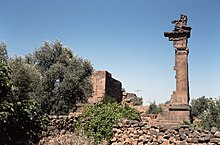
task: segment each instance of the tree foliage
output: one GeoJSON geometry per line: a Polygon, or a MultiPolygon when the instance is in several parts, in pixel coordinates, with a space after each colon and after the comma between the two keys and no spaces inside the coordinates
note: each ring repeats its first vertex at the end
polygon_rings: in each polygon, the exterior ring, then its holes
{"type": "Polygon", "coordinates": [[[46,126],[47,122],[47,117],[39,113],[38,106],[36,102],[32,100],[21,100],[23,101],[13,100],[15,101],[11,102],[6,101],[0,104],[0,125],[1,123],[0,130],[1,130],[0,135],[0,142],[8,144],[14,144],[19,141],[23,142],[31,142],[36,143],[38,140],[38,136],[42,129],[46,126]]]}
{"type": "Polygon", "coordinates": [[[127,95],[123,98],[123,102],[128,104],[136,106],[137,105],[142,105],[143,103],[143,98],[142,97],[138,97],[136,94],[132,93],[127,93],[127,95]]]}
{"type": "Polygon", "coordinates": [[[134,106],[135,104],[135,106],[138,105],[142,105],[143,103],[143,98],[141,97],[135,97],[131,99],[131,103],[132,101],[134,106]]]}
{"type": "Polygon", "coordinates": [[[117,103],[109,103],[105,104],[101,103],[93,106],[89,106],[85,108],[77,123],[78,129],[83,129],[86,135],[90,137],[93,137],[97,143],[104,139],[110,139],[112,136],[112,125],[120,118],[125,118],[133,120],[141,120],[139,113],[134,109],[129,107],[126,105],[121,105],[117,103]]]}
{"type": "Polygon", "coordinates": [[[65,114],[69,112],[69,110],[74,109],[76,103],[80,101],[81,102],[85,102],[92,94],[92,85],[90,81],[90,77],[93,70],[92,66],[90,62],[74,55],[72,51],[68,48],[63,46],[60,41],[50,42],[45,42],[43,46],[36,50],[33,55],[35,64],[41,73],[41,81],[40,86],[38,90],[38,94],[39,94],[41,98],[41,102],[43,109],[49,114],[65,114]]]}
{"type": "Polygon", "coordinates": [[[33,99],[38,102],[41,106],[42,111],[49,114],[66,114],[70,111],[74,110],[77,102],[86,102],[88,97],[92,96],[92,85],[90,79],[93,69],[91,63],[87,60],[74,55],[72,51],[68,48],[63,46],[59,40],[54,42],[44,42],[44,44],[34,52],[23,57],[15,57],[10,60],[10,65],[12,69],[12,80],[18,89],[14,92],[18,98],[23,98],[25,97],[33,99]]]}
{"type": "Polygon", "coordinates": [[[200,117],[200,116],[208,107],[208,105],[211,100],[212,99],[206,98],[204,97],[206,96],[203,96],[197,99],[193,99],[191,102],[191,115],[194,117],[200,117]]]}
{"type": "Polygon", "coordinates": [[[24,58],[15,56],[15,57],[10,59],[9,64],[12,70],[11,76],[13,84],[16,86],[15,95],[19,98],[21,99],[26,98],[32,99],[35,98],[35,92],[37,88],[40,81],[40,76],[41,78],[40,72],[33,66],[35,65],[29,64],[27,63],[24,58]]]}
{"type": "Polygon", "coordinates": [[[4,42],[0,42],[0,63],[7,63],[8,57],[8,55],[6,47],[6,43],[4,42]]]}
{"type": "Polygon", "coordinates": [[[209,129],[214,126],[214,127],[218,127],[219,129],[220,125],[220,98],[216,98],[218,99],[211,100],[208,102],[208,106],[205,111],[204,110],[201,114],[201,117],[200,117],[202,120],[202,127],[208,129],[209,129]]]}
{"type": "Polygon", "coordinates": [[[12,84],[10,74],[11,74],[11,70],[8,66],[8,65],[1,63],[0,64],[0,103],[1,103],[5,100],[11,100],[11,96],[12,94],[11,95],[12,84]]]}
{"type": "Polygon", "coordinates": [[[10,68],[5,64],[1,64],[0,62],[0,93],[1,91],[0,98],[1,102],[0,103],[0,142],[3,144],[14,144],[18,141],[36,141],[38,138],[38,134],[42,128],[43,126],[42,116],[37,112],[38,108],[38,107],[35,101],[23,99],[23,100],[18,99],[14,92],[13,85],[11,81],[11,76],[10,78],[11,73],[10,68]]]}
{"type": "Polygon", "coordinates": [[[117,102],[117,99],[116,98],[111,96],[105,95],[105,97],[104,95],[101,101],[101,102],[105,104],[109,103],[113,103],[117,102]]]}
{"type": "Polygon", "coordinates": [[[158,113],[162,112],[162,107],[155,104],[157,103],[154,102],[152,103],[150,103],[149,109],[147,111],[148,114],[160,114],[158,113]]]}

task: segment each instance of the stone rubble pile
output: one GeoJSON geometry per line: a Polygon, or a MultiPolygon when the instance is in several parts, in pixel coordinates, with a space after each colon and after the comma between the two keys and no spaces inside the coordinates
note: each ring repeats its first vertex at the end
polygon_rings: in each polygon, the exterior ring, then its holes
{"type": "Polygon", "coordinates": [[[47,137],[40,140],[38,144],[39,145],[94,145],[94,141],[91,139],[81,136],[79,136],[71,132],[68,132],[64,134],[59,134],[52,136],[47,137]]]}
{"type": "Polygon", "coordinates": [[[192,145],[197,144],[204,145],[202,144],[215,145],[220,144],[220,131],[217,127],[212,127],[211,131],[209,131],[201,129],[194,129],[187,125],[179,125],[174,127],[158,125],[158,126],[153,125],[149,125],[145,122],[132,121],[124,119],[119,119],[118,124],[113,126],[113,137],[111,140],[111,144],[114,145],[146,145],[144,144],[155,145],[159,144],[166,145],[192,145]]]}
{"type": "Polygon", "coordinates": [[[47,130],[46,130],[42,132],[42,136],[41,137],[53,136],[54,135],[61,134],[65,134],[67,132],[73,132],[75,128],[76,120],[77,119],[73,116],[69,115],[64,116],[66,115],[59,116],[53,115],[55,116],[49,116],[49,123],[47,127],[47,130]]]}
{"type": "Polygon", "coordinates": [[[41,138],[38,144],[39,145],[81,145],[85,144],[88,145],[94,145],[93,140],[83,136],[76,135],[74,132],[75,127],[76,123],[76,119],[78,118],[79,114],[72,114],[64,116],[66,115],[59,116],[53,115],[55,116],[49,116],[49,125],[48,125],[46,130],[42,131],[40,138],[41,138]]]}

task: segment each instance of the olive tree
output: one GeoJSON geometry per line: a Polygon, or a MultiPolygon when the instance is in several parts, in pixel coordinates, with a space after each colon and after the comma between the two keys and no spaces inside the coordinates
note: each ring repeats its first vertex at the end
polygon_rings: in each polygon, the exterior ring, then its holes
{"type": "Polygon", "coordinates": [[[6,47],[6,43],[4,42],[0,42],[0,62],[3,63],[7,63],[8,57],[8,55],[6,47]]]}
{"type": "Polygon", "coordinates": [[[196,99],[193,99],[191,102],[191,115],[194,117],[199,117],[208,107],[208,103],[212,100],[208,98],[207,98],[204,96],[200,97],[196,99]]]}
{"type": "Polygon", "coordinates": [[[33,53],[34,64],[41,74],[41,79],[40,86],[38,90],[38,94],[41,99],[42,108],[49,114],[65,114],[74,109],[77,102],[83,102],[87,101],[87,98],[91,96],[92,92],[92,85],[90,79],[91,73],[92,75],[93,68],[91,64],[88,60],[81,58],[75,55],[68,47],[64,47],[60,41],[56,41],[54,42],[46,42],[39,48],[33,53]]]}
{"type": "Polygon", "coordinates": [[[201,114],[202,126],[202,127],[207,129],[211,129],[211,127],[218,127],[219,129],[220,125],[220,98],[216,98],[216,99],[209,101],[207,109],[201,114]]]}

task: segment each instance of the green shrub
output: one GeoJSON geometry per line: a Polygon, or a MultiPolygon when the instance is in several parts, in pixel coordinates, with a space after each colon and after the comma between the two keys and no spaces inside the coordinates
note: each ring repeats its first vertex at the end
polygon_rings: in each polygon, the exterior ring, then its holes
{"type": "Polygon", "coordinates": [[[131,99],[131,103],[132,101],[134,106],[135,104],[135,106],[138,105],[142,105],[143,103],[143,98],[141,97],[135,97],[131,99]]]}
{"type": "Polygon", "coordinates": [[[202,123],[201,123],[203,128],[208,129],[209,129],[214,126],[215,127],[216,127],[220,128],[220,98],[217,99],[209,101],[208,106],[208,107],[201,115],[202,123]]]}
{"type": "Polygon", "coordinates": [[[13,85],[11,81],[10,75],[10,69],[7,65],[3,64],[0,63],[0,144],[15,144],[19,141],[23,143],[28,141],[29,142],[37,142],[38,138],[38,133],[40,133],[42,128],[45,126],[44,122],[46,118],[39,113],[38,111],[39,109],[38,104],[34,101],[26,99],[20,99],[14,95],[14,90],[17,89],[13,85]]]}
{"type": "Polygon", "coordinates": [[[200,117],[201,114],[208,108],[208,104],[211,100],[209,98],[205,98],[205,96],[204,96],[202,97],[201,97],[197,99],[193,99],[191,102],[191,113],[192,117],[200,117]]]}
{"type": "Polygon", "coordinates": [[[121,105],[117,103],[109,103],[105,104],[101,103],[93,106],[90,106],[86,107],[81,117],[78,119],[77,126],[78,131],[82,129],[87,136],[89,137],[93,137],[97,143],[104,139],[109,140],[112,136],[112,127],[115,122],[120,118],[124,118],[132,120],[141,120],[139,113],[134,109],[129,107],[126,105],[121,105]]]}
{"type": "Polygon", "coordinates": [[[1,125],[0,130],[2,130],[0,133],[1,134],[0,138],[0,142],[2,142],[8,144],[15,144],[16,141],[28,141],[36,143],[38,140],[38,136],[41,132],[44,127],[46,127],[47,120],[47,116],[41,115],[38,111],[38,106],[35,101],[29,100],[24,100],[20,101],[16,101],[12,103],[6,101],[1,103],[0,106],[0,123],[1,125]]]}
{"type": "Polygon", "coordinates": [[[148,110],[147,109],[147,114],[160,114],[158,113],[162,112],[162,107],[161,106],[157,106],[155,102],[151,103],[148,110]]]}
{"type": "Polygon", "coordinates": [[[105,104],[109,103],[113,103],[117,102],[117,99],[115,97],[109,96],[104,96],[102,100],[100,101],[105,104]]]}

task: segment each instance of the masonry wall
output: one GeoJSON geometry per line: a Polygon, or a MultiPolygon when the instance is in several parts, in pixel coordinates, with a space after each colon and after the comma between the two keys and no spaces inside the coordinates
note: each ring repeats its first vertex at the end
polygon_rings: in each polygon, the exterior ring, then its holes
{"type": "MultiPolygon", "coordinates": [[[[113,125],[113,136],[108,144],[115,145],[160,145],[158,144],[165,145],[216,145],[220,144],[220,128],[212,127],[210,131],[201,129],[195,129],[187,125],[166,126],[160,125],[148,125],[149,122],[141,121],[142,122],[131,120],[123,119],[119,119],[117,124],[113,125]]],[[[67,145],[71,144],[76,145],[83,144],[90,145],[94,145],[88,139],[83,137],[77,136],[73,133],[74,131],[75,125],[78,115],[74,114],[75,115],[61,116],[50,116],[49,121],[49,125],[46,130],[42,131],[41,138],[39,145],[59,145],[57,144],[67,145]]]]}
{"type": "Polygon", "coordinates": [[[116,98],[118,102],[121,102],[122,100],[122,83],[119,81],[113,78],[112,79],[112,75],[110,73],[106,72],[106,84],[105,91],[105,95],[111,96],[116,98]]]}
{"type": "Polygon", "coordinates": [[[147,122],[141,122],[128,120],[124,119],[120,119],[117,125],[114,125],[113,130],[113,137],[111,140],[111,145],[160,145],[158,144],[165,145],[215,145],[220,144],[220,132],[218,128],[214,127],[209,131],[201,129],[194,129],[191,127],[187,125],[177,125],[172,127],[170,126],[166,126],[160,125],[156,126],[154,125],[150,125],[149,126],[147,122]]]}
{"type": "Polygon", "coordinates": [[[102,100],[103,96],[108,95],[116,98],[118,102],[120,102],[122,98],[122,83],[119,81],[111,77],[113,76],[107,71],[95,71],[92,76],[91,81],[92,79],[93,89],[93,95],[90,99],[89,97],[89,103],[96,103],[102,100]]]}

